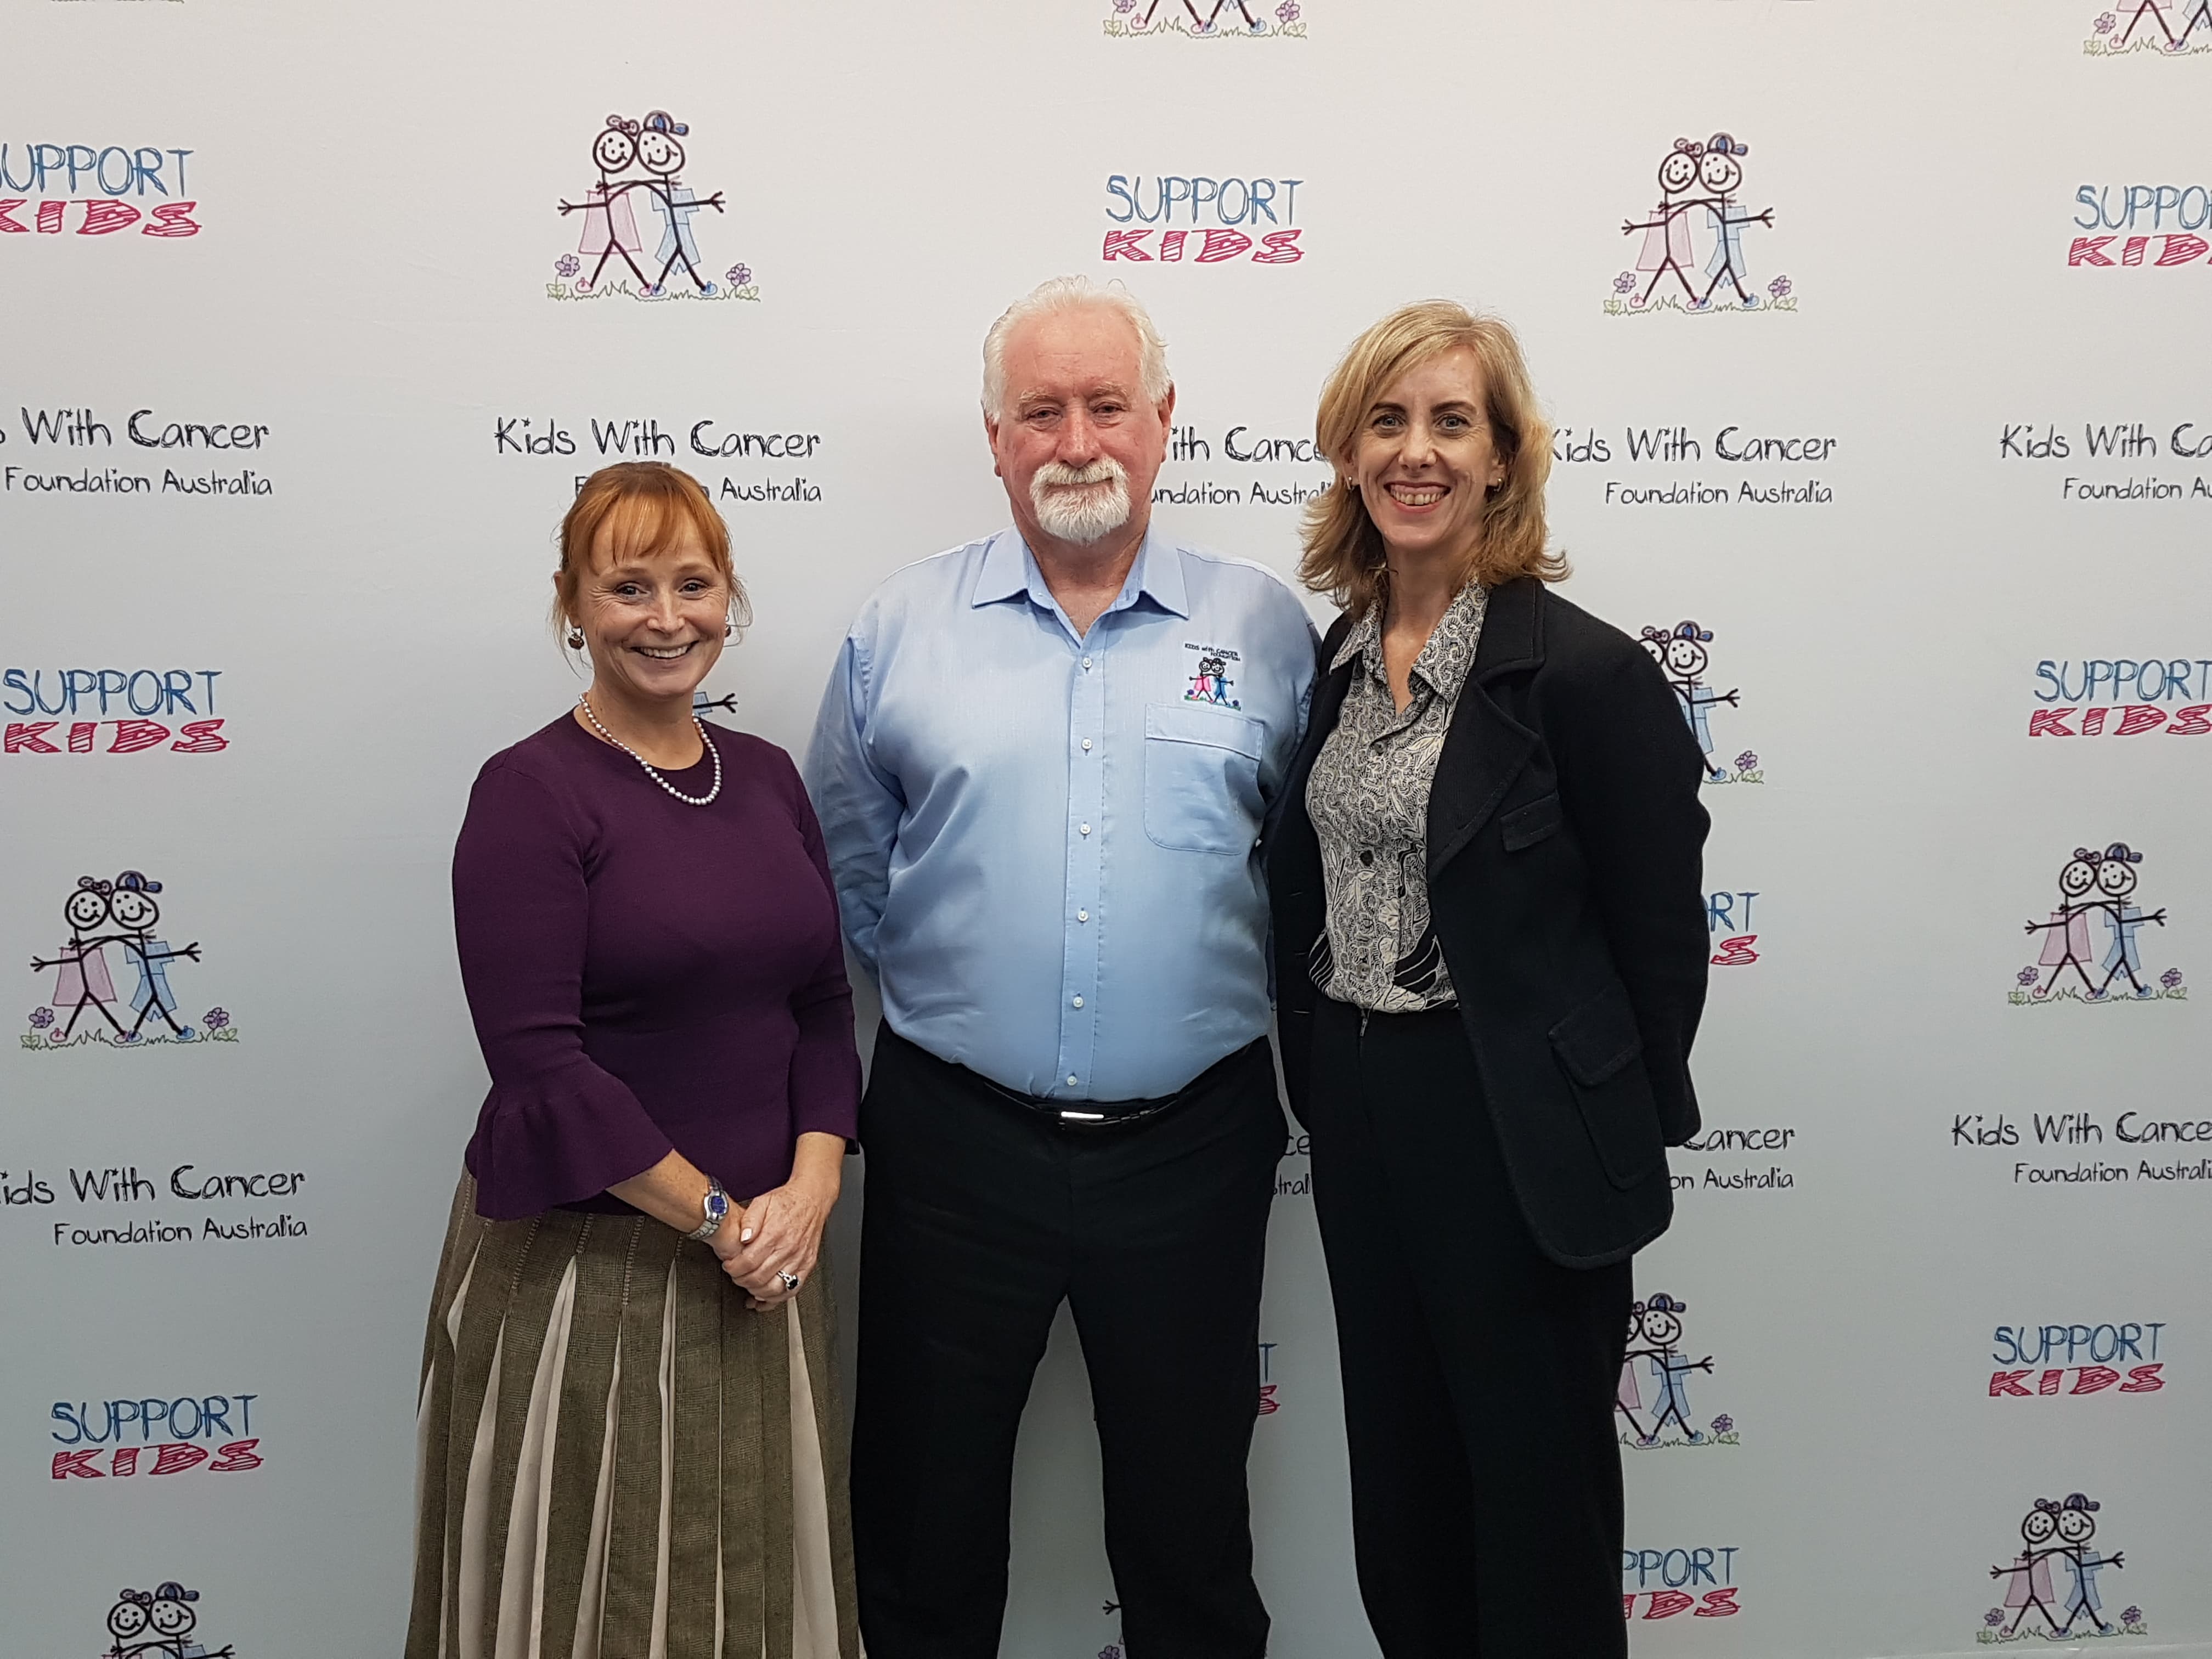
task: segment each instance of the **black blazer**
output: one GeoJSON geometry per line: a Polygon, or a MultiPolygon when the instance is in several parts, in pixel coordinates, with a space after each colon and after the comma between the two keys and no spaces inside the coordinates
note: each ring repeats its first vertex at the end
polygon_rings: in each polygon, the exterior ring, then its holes
{"type": "MultiPolygon", "coordinates": [[[[1698,799],[1704,766],[1674,691],[1641,646],[1528,577],[1492,590],[1472,665],[1438,759],[1428,808],[1427,866],[1431,914],[1478,1073],[1468,1100],[1486,1104],[1526,1220],[1544,1254],[1566,1267],[1595,1267],[1621,1260],[1666,1229],[1673,1207],[1663,1146],[1690,1139],[1700,1123],[1686,1060],[1705,997],[1709,949],[1700,856],[1709,818],[1698,799]]],[[[1309,955],[1326,921],[1320,846],[1304,799],[1314,760],[1337,721],[1357,663],[1327,672],[1351,624],[1340,617],[1324,641],[1309,724],[1267,839],[1283,1063],[1293,1112],[1308,1122],[1312,1013],[1321,997],[1308,973],[1309,955]]]]}

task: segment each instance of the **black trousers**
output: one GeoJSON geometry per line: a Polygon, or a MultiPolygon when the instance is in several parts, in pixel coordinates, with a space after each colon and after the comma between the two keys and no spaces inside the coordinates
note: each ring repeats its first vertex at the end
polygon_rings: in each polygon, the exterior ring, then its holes
{"type": "Polygon", "coordinates": [[[1632,1297],[1628,1263],[1587,1271],[1561,1267],[1539,1253],[1512,1193],[1456,1009],[1372,1017],[1325,998],[1315,1017],[1310,1114],[1313,1186],[1338,1323],[1350,1459],[1356,1563],[1364,1607],[1385,1659],[1617,1659],[1627,1652],[1619,1577],[1624,1506],[1613,1412],[1632,1297]]]}
{"type": "Polygon", "coordinates": [[[1006,1596],[1011,1478],[1019,1420],[1059,1304],[1070,1301],[1091,1382],[1103,1461],[1105,1536],[1130,1659],[1260,1659],[1269,1623],[1252,1577],[1246,1465],[1258,1402],[1257,1325],[1267,1217],[1285,1129],[1265,1040],[1212,1072],[1170,1112],[1125,1127],[1065,1128],[995,1092],[985,1080],[900,1038],[884,1027],[860,1118],[866,1158],[852,1495],[860,1620],[871,1659],[996,1659],[1006,1596]]]}

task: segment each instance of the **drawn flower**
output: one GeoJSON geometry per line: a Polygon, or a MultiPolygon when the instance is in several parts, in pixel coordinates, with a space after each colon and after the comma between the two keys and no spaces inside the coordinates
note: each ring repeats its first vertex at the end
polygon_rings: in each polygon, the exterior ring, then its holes
{"type": "Polygon", "coordinates": [[[2175,988],[2179,986],[2183,979],[2182,971],[2177,969],[2169,969],[2160,976],[2160,983],[2169,990],[2175,988]]]}
{"type": "Polygon", "coordinates": [[[1125,14],[1133,9],[1136,0],[1114,0],[1115,11],[1125,14]]]}
{"type": "Polygon", "coordinates": [[[1725,1435],[1734,1431],[1735,1425],[1732,1417],[1725,1413],[1717,1416],[1713,1419],[1711,1426],[1716,1435],[1725,1435]]]}
{"type": "Polygon", "coordinates": [[[2097,16],[2094,27],[2098,33],[2107,33],[2116,26],[2116,19],[2113,14],[2108,12],[2097,16]]]}
{"type": "MultiPolygon", "coordinates": [[[[1110,1644],[1100,1651],[1097,1659],[1124,1659],[1123,1650],[1117,1644],[1110,1644]]],[[[1129,0],[1129,3],[1133,3],[1133,0],[1129,0]]],[[[1121,3],[1121,0],[1117,0],[1117,3],[1121,3]]]]}
{"type": "Polygon", "coordinates": [[[1747,750],[1735,757],[1735,765],[1741,770],[1749,770],[1756,768],[1759,763],[1759,757],[1756,751],[1747,750]]]}
{"type": "Polygon", "coordinates": [[[734,287],[744,287],[751,282],[752,275],[750,267],[742,262],[732,265],[726,273],[726,280],[734,287]]]}
{"type": "Polygon", "coordinates": [[[2002,1608],[1992,1608],[1984,1614],[1984,1625],[1993,1628],[2002,1626],[2005,1616],[2002,1608]]]}
{"type": "Polygon", "coordinates": [[[2141,1622],[2142,1616],[2142,1611],[2139,1607],[2131,1605],[2122,1611],[2121,1619],[2124,1624],[2132,1625],[2141,1622]]]}
{"type": "Polygon", "coordinates": [[[29,1016],[29,1023],[34,1029],[42,1030],[52,1024],[55,1015],[50,1007],[41,1006],[33,1011],[29,1016]]]}
{"type": "Polygon", "coordinates": [[[1632,291],[1637,284],[1637,277],[1633,272],[1623,271],[1613,280],[1613,287],[1617,293],[1626,294],[1632,291]]]}
{"type": "Polygon", "coordinates": [[[1276,15],[1280,22],[1285,26],[1295,23],[1302,14],[1301,8],[1297,0],[1282,0],[1282,3],[1276,9],[1276,15]]]}
{"type": "Polygon", "coordinates": [[[203,1018],[203,1024],[210,1030],[221,1030],[231,1024],[231,1018],[224,1008],[218,1006],[208,1011],[203,1018]]]}
{"type": "Polygon", "coordinates": [[[580,262],[575,255],[565,253],[555,261],[555,268],[557,275],[564,278],[574,277],[580,268],[580,262]]]}
{"type": "Polygon", "coordinates": [[[2017,982],[2024,987],[2034,985],[2039,976],[2039,969],[2033,965],[2021,969],[2017,976],[2017,982]]]}
{"type": "Polygon", "coordinates": [[[1793,285],[1790,278],[1785,275],[1777,276],[1768,285],[1768,291],[1772,297],[1778,300],[1787,298],[1793,290],[1793,285]]]}

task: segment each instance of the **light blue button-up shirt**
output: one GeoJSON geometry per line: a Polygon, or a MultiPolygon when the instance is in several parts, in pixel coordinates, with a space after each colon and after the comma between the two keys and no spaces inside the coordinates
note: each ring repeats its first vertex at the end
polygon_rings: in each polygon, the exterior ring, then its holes
{"type": "Polygon", "coordinates": [[[804,769],[827,843],[848,942],[878,987],[891,1029],[930,1052],[1030,1096],[1112,1102],[1169,1095],[1268,1030],[1267,905],[1255,850],[1266,806],[1281,786],[1303,728],[1315,672],[1316,632],[1289,585],[1261,566],[1190,550],[1149,532],[1120,595],[1085,637],[1077,633],[1017,531],[1009,530],[898,570],[872,594],[846,639],[830,682],[804,769]]]}

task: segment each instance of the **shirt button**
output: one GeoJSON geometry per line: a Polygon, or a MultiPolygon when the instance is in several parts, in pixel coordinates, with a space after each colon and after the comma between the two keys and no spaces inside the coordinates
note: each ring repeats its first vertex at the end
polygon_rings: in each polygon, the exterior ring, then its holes
{"type": "Polygon", "coordinates": [[[1081,995],[1078,994],[1072,998],[1072,1006],[1077,1009],[1083,1008],[1085,1000],[1081,995]]]}
{"type": "Polygon", "coordinates": [[[1088,752],[1092,749],[1092,740],[1085,738],[1081,742],[1080,746],[1083,750],[1088,752]]]}
{"type": "Polygon", "coordinates": [[[1089,914],[1087,908],[1079,908],[1078,914],[1079,922],[1088,922],[1089,914]]]}
{"type": "Polygon", "coordinates": [[[1073,1087],[1078,1085],[1079,1080],[1077,1075],[1070,1073],[1066,1079],[1067,1085],[1073,1087]]]}
{"type": "Polygon", "coordinates": [[[1091,826],[1087,823],[1082,823],[1079,827],[1080,835],[1086,836],[1091,833],[1091,826]]]}
{"type": "Polygon", "coordinates": [[[1089,657],[1085,657],[1081,659],[1081,665],[1085,671],[1089,672],[1092,667],[1092,659],[1089,657]]]}

